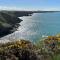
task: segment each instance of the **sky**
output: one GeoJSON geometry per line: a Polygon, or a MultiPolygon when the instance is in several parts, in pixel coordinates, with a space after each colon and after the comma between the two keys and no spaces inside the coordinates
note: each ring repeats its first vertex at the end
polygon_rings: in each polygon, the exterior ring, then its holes
{"type": "Polygon", "coordinates": [[[0,0],[0,10],[59,10],[60,12],[60,0],[0,0]]]}

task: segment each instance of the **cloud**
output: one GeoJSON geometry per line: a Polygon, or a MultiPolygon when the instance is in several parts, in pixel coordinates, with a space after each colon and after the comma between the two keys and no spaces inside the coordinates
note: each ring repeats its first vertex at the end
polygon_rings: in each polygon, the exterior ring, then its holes
{"type": "Polygon", "coordinates": [[[45,11],[60,11],[60,7],[41,7],[38,9],[45,11]]]}
{"type": "Polygon", "coordinates": [[[9,6],[0,6],[0,10],[24,10],[22,8],[11,6],[13,7],[9,6]]]}
{"type": "Polygon", "coordinates": [[[9,6],[0,6],[0,10],[30,10],[28,11],[32,10],[36,10],[38,9],[30,8],[21,7],[9,6]]]}
{"type": "Polygon", "coordinates": [[[57,7],[46,7],[34,8],[25,8],[21,7],[9,6],[0,6],[0,10],[31,10],[38,11],[36,10],[47,11],[60,11],[60,8],[59,7],[55,8],[57,7]]]}

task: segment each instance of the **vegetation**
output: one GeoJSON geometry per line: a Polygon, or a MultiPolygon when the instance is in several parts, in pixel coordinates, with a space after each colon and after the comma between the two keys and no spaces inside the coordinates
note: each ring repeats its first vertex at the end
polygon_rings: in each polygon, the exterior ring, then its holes
{"type": "Polygon", "coordinates": [[[42,49],[41,50],[42,55],[43,53],[43,56],[46,55],[44,56],[49,55],[50,58],[48,59],[46,60],[50,60],[49,59],[52,60],[60,60],[60,34],[59,34],[55,36],[49,36],[46,38],[44,38],[44,40],[38,42],[37,44],[38,48],[42,49]]]}
{"type": "Polygon", "coordinates": [[[24,40],[18,40],[20,41],[10,42],[9,42],[5,44],[0,44],[0,60],[10,60],[8,59],[13,60],[32,60],[30,59],[35,60],[36,60],[36,55],[33,50],[34,48],[35,50],[35,44],[34,46],[31,42],[24,40]]]}
{"type": "Polygon", "coordinates": [[[33,44],[32,42],[25,40],[20,40],[12,42],[4,43],[5,44],[0,44],[0,60],[60,60],[60,35],[55,35],[57,36],[48,36],[47,38],[43,38],[45,39],[38,42],[39,43],[33,44]]]}

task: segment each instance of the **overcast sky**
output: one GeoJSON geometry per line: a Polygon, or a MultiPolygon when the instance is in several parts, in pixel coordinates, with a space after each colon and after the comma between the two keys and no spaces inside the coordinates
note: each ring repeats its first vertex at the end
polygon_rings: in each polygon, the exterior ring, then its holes
{"type": "Polygon", "coordinates": [[[60,10],[60,0],[0,0],[0,11],[1,9],[12,10],[60,10]]]}

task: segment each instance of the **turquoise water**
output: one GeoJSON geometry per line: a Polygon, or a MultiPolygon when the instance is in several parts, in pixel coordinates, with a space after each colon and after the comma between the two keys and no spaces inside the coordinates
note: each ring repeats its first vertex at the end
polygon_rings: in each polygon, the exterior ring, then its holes
{"type": "MultiPolygon", "coordinates": [[[[9,38],[13,38],[14,37],[16,39],[25,39],[34,41],[38,40],[42,37],[44,36],[55,35],[59,33],[60,33],[60,13],[59,12],[57,13],[35,13],[31,16],[29,16],[19,17],[23,20],[20,24],[21,26],[17,29],[19,30],[13,33],[14,34],[9,35],[9,38]]],[[[7,36],[7,38],[8,38],[8,37],[7,36]]]]}

